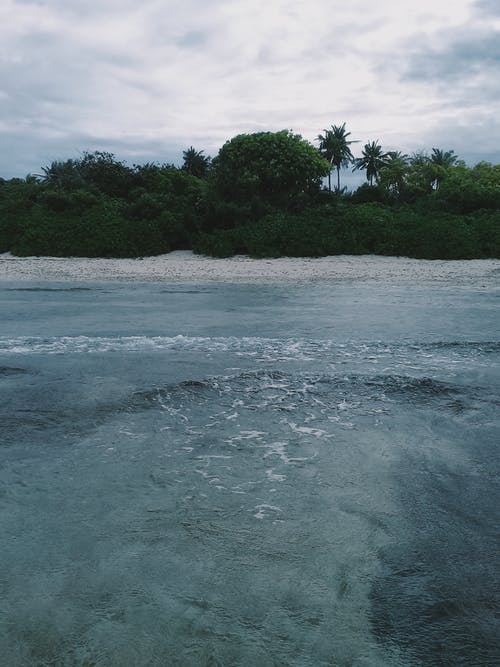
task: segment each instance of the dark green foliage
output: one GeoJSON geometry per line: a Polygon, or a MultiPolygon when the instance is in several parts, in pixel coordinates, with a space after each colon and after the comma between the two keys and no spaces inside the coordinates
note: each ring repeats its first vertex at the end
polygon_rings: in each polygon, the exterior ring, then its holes
{"type": "Polygon", "coordinates": [[[409,207],[396,208],[376,203],[357,204],[343,204],[309,209],[299,214],[293,215],[281,212],[268,215],[257,223],[229,230],[221,230],[199,237],[194,248],[196,252],[222,257],[238,254],[248,254],[255,257],[299,256],[319,256],[341,254],[367,254],[396,255],[432,259],[458,259],[500,256],[500,212],[481,212],[478,216],[470,217],[438,212],[419,212],[409,207]]]}
{"type": "Polygon", "coordinates": [[[140,180],[143,187],[135,188],[129,195],[129,202],[125,210],[125,214],[128,220],[135,221],[139,224],[146,223],[154,224],[161,232],[163,240],[156,252],[190,247],[191,236],[200,229],[201,217],[204,210],[204,198],[205,186],[200,180],[184,171],[169,167],[154,167],[149,165],[146,171],[139,172],[140,180]]]}
{"type": "Polygon", "coordinates": [[[125,197],[132,186],[133,176],[133,171],[122,162],[117,161],[111,153],[97,151],[93,153],[85,152],[82,158],[76,160],[56,161],[49,166],[42,169],[43,173],[41,179],[44,184],[50,187],[70,191],[83,188],[99,192],[114,197],[125,197]]]}
{"type": "Polygon", "coordinates": [[[446,175],[442,180],[439,187],[433,195],[433,201],[441,209],[458,213],[469,213],[481,209],[500,209],[500,166],[482,162],[471,169],[464,166],[458,166],[449,168],[446,175]]]}
{"type": "Polygon", "coordinates": [[[223,230],[201,237],[195,246],[197,252],[219,256],[226,256],[238,253],[245,253],[255,257],[298,256],[320,256],[338,254],[362,254],[379,250],[387,247],[386,238],[391,222],[390,211],[376,205],[366,205],[355,207],[348,205],[324,205],[320,207],[308,209],[298,214],[291,214],[280,212],[270,214],[257,223],[233,230],[223,230]]]}
{"type": "Polygon", "coordinates": [[[225,143],[212,163],[212,171],[211,186],[217,198],[224,201],[246,204],[256,198],[270,205],[288,208],[293,205],[297,196],[319,190],[321,178],[329,172],[330,167],[315,148],[301,137],[286,130],[278,132],[265,132],[239,135],[225,143]]]}
{"type": "Polygon", "coordinates": [[[200,178],[206,178],[210,167],[211,158],[204,155],[204,151],[197,151],[191,146],[187,151],[183,151],[183,164],[182,169],[191,175],[200,178]]]}
{"type": "Polygon", "coordinates": [[[4,252],[12,250],[22,235],[26,224],[29,219],[34,203],[40,190],[40,186],[30,181],[25,181],[21,179],[13,179],[9,181],[5,181],[0,189],[0,252],[4,252]]]}
{"type": "Polygon", "coordinates": [[[185,172],[169,166],[146,165],[129,170],[107,154],[86,154],[83,160],[54,164],[45,171],[48,176],[41,181],[14,179],[4,184],[0,190],[0,251],[11,251],[20,255],[36,255],[106,257],[121,257],[151,255],[191,246],[191,238],[199,229],[203,198],[203,185],[201,181],[185,172]]]}
{"type": "Polygon", "coordinates": [[[427,212],[423,213],[406,208],[399,211],[396,220],[396,236],[399,247],[399,254],[417,258],[434,259],[463,259],[480,257],[478,239],[474,229],[469,224],[465,217],[439,212],[431,213],[427,212]]]}
{"type": "Polygon", "coordinates": [[[351,202],[356,204],[374,202],[383,203],[387,198],[384,189],[376,185],[372,186],[368,183],[364,183],[353,192],[350,198],[351,202]]]}
{"type": "Polygon", "coordinates": [[[500,258],[500,209],[495,210],[481,210],[477,211],[473,214],[466,216],[466,220],[476,239],[478,257],[485,257],[500,258]]]}
{"type": "Polygon", "coordinates": [[[125,198],[133,184],[133,171],[123,163],[116,160],[114,156],[109,153],[97,151],[93,153],[84,152],[84,156],[78,163],[78,170],[85,184],[99,192],[112,197],[125,198]]]}
{"type": "Polygon", "coordinates": [[[50,187],[65,190],[70,190],[84,186],[84,180],[82,175],[79,170],[79,161],[70,159],[65,161],[53,161],[50,166],[41,168],[43,173],[40,177],[42,183],[50,187]]]}
{"type": "Polygon", "coordinates": [[[51,255],[55,256],[78,255],[91,257],[102,256],[125,255],[119,238],[120,232],[119,218],[113,208],[101,204],[90,208],[82,215],[73,215],[67,212],[57,212],[48,210],[40,205],[36,205],[33,209],[29,221],[25,226],[24,233],[13,249],[17,255],[51,255]]]}
{"type": "MultiPolygon", "coordinates": [[[[85,153],[80,159],[55,162],[43,169],[43,176],[0,181],[0,251],[24,255],[128,257],[159,254],[176,249],[194,248],[198,252],[221,257],[244,253],[257,257],[310,256],[369,253],[435,259],[500,257],[500,165],[481,163],[470,169],[458,161],[452,151],[433,150],[432,156],[421,153],[411,157],[395,152],[384,155],[384,165],[380,167],[377,186],[363,185],[353,194],[333,193],[320,188],[321,179],[331,168],[314,147],[289,131],[241,135],[224,144],[206,180],[168,164],[147,164],[130,168],[106,152],[85,153]]],[[[193,160],[202,153],[191,150],[193,160]]],[[[185,151],[185,167],[190,153],[185,151]]]]}

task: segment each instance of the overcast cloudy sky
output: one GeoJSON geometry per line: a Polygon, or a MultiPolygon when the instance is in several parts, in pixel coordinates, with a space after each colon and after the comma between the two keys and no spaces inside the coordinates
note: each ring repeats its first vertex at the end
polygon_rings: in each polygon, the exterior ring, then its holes
{"type": "Polygon", "coordinates": [[[0,177],[24,176],[55,160],[79,156],[83,150],[108,150],[130,163],[149,161],[181,163],[182,150],[192,145],[213,156],[226,139],[243,132],[289,128],[311,140],[330,125],[346,122],[359,152],[366,141],[379,140],[386,149],[400,149],[406,152],[437,147],[453,150],[471,163],[484,159],[500,163],[500,0],[168,0],[0,0],[0,177]]]}

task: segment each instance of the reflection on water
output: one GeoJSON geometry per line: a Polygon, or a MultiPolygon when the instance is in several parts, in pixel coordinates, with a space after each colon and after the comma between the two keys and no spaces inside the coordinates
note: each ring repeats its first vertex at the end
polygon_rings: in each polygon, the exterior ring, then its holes
{"type": "Polygon", "coordinates": [[[0,484],[2,547],[0,555],[0,648],[7,665],[497,665],[498,649],[494,581],[498,579],[494,523],[499,502],[497,467],[500,346],[491,313],[492,295],[422,291],[393,295],[369,289],[331,294],[331,288],[253,288],[225,286],[206,292],[122,285],[118,289],[63,292],[5,290],[2,297],[7,316],[0,328],[0,413],[2,428],[0,484]],[[385,337],[379,337],[383,308],[397,307],[398,320],[385,317],[385,337]],[[468,336],[483,312],[481,335],[468,336]],[[415,318],[415,302],[421,312],[417,328],[404,324],[415,318]],[[52,319],[42,318],[41,299],[52,319]],[[439,319],[444,307],[449,320],[439,319]]]}

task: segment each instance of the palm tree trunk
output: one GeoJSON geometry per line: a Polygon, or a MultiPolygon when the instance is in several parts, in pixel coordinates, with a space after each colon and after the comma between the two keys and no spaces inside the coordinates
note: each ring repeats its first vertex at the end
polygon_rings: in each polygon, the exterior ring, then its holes
{"type": "Polygon", "coordinates": [[[328,186],[330,193],[331,191],[331,170],[328,174],[328,186]]]}
{"type": "Polygon", "coordinates": [[[341,167],[337,166],[337,191],[340,195],[340,168],[341,167]]]}

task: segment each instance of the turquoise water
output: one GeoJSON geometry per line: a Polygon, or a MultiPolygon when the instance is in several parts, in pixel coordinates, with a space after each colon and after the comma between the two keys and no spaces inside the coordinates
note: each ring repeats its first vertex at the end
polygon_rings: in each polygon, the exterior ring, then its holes
{"type": "Polygon", "coordinates": [[[498,665],[498,584],[498,450],[500,439],[499,291],[383,287],[24,283],[3,282],[0,291],[0,535],[0,653],[4,665],[182,665],[303,666],[498,665]]]}

